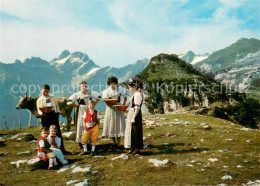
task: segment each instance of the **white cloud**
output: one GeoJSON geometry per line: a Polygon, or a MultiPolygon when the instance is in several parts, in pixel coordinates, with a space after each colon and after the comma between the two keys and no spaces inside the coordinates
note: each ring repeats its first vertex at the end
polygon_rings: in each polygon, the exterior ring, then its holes
{"type": "Polygon", "coordinates": [[[72,18],[69,11],[65,12],[64,9],[67,5],[66,3],[61,3],[61,1],[57,0],[44,0],[46,1],[40,0],[18,0],[20,1],[14,0],[1,0],[1,3],[0,10],[7,13],[11,15],[14,15],[23,19],[33,22],[46,21],[46,22],[59,21],[65,20],[68,21],[72,18]]]}
{"type": "Polygon", "coordinates": [[[213,16],[204,23],[193,23],[191,20],[191,13],[180,9],[189,1],[165,1],[162,3],[158,0],[141,2],[137,1],[115,1],[104,4],[111,16],[113,22],[122,30],[110,31],[100,28],[95,28],[80,22],[75,15],[75,11],[70,11],[72,4],[60,3],[60,1],[46,1],[25,1],[3,0],[1,10],[13,15],[29,20],[28,22],[1,22],[0,37],[1,35],[1,52],[0,61],[5,62],[14,62],[14,59],[35,56],[48,60],[58,56],[59,53],[65,49],[72,51],[81,51],[86,53],[99,65],[104,66],[108,65],[117,66],[122,66],[137,61],[138,59],[149,58],[160,53],[180,53],[192,50],[197,53],[205,53],[224,48],[233,43],[241,37],[259,37],[260,35],[248,29],[241,29],[239,26],[243,21],[229,16],[230,10],[241,7],[243,2],[229,1],[221,0],[221,6],[215,10],[213,16]]]}
{"type": "Polygon", "coordinates": [[[27,24],[22,23],[14,25],[10,23],[4,23],[2,39],[2,52],[1,60],[4,62],[13,62],[18,56],[25,56],[29,57],[34,56],[40,57],[44,59],[50,60],[53,58],[58,56],[58,53],[65,49],[72,51],[81,51],[86,53],[99,65],[104,66],[109,65],[116,66],[120,66],[135,62],[136,60],[145,58],[146,57],[151,57],[151,53],[155,53],[159,51],[161,47],[144,43],[129,37],[123,34],[121,34],[83,27],[78,28],[69,26],[49,27],[34,26],[27,23],[27,24]]]}
{"type": "Polygon", "coordinates": [[[229,0],[219,0],[219,1],[222,5],[219,9],[218,7],[214,13],[213,18],[214,21],[222,21],[228,18],[228,14],[230,10],[240,7],[244,2],[240,0],[241,1],[229,0]]]}

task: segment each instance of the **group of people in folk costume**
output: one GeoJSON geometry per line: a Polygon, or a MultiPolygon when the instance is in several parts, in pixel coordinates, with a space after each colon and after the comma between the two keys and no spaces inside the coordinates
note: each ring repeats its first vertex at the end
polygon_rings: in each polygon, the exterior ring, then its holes
{"type": "MultiPolygon", "coordinates": [[[[129,101],[129,109],[126,122],[125,121],[124,112],[117,110],[112,104],[106,103],[106,110],[104,118],[102,137],[108,137],[112,139],[113,145],[113,149],[119,148],[121,139],[124,138],[124,147],[129,150],[128,154],[138,154],[143,147],[143,140],[142,117],[141,107],[143,102],[143,97],[141,91],[143,87],[143,82],[139,78],[135,77],[130,79],[128,83],[129,89],[133,94],[129,101]]],[[[44,84],[41,89],[42,95],[37,100],[37,108],[38,112],[41,117],[41,122],[42,126],[41,131],[41,137],[38,142],[38,157],[43,160],[49,159],[49,168],[51,169],[56,166],[56,158],[63,164],[67,164],[67,161],[62,154],[70,154],[65,150],[59,123],[59,107],[57,101],[54,96],[49,95],[50,88],[49,85],[44,84]],[[43,113],[40,108],[47,106],[51,106],[52,110],[47,113],[43,113]],[[50,134],[48,138],[48,129],[50,134]]],[[[69,97],[66,104],[70,105],[73,104],[76,108],[74,121],[76,125],[76,136],[75,140],[83,151],[80,155],[87,155],[88,153],[87,143],[91,142],[92,146],[90,155],[94,156],[96,153],[96,148],[99,131],[100,117],[99,112],[95,110],[95,105],[100,101],[101,97],[99,93],[93,91],[89,92],[87,82],[83,81],[80,84],[80,90],[69,97]]],[[[102,92],[102,98],[105,99],[116,99],[117,101],[116,105],[125,105],[127,101],[127,96],[126,91],[124,91],[118,87],[118,79],[113,76],[108,78],[107,84],[110,87],[102,92]]]]}

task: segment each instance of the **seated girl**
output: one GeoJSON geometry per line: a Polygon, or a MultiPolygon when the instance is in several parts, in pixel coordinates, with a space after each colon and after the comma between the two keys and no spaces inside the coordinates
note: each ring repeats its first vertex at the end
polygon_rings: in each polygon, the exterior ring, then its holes
{"type": "Polygon", "coordinates": [[[50,148],[55,155],[58,159],[63,165],[68,164],[68,161],[65,159],[63,154],[61,150],[60,151],[61,142],[61,138],[60,138],[56,135],[57,131],[57,127],[55,125],[51,125],[49,129],[50,133],[48,137],[47,138],[49,145],[50,143],[50,148]]]}

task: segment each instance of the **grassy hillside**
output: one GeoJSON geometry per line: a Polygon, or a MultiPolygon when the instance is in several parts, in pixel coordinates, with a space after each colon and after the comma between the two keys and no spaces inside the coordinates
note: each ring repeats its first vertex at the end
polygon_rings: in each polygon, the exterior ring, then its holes
{"type": "Polygon", "coordinates": [[[200,106],[204,106],[207,99],[210,104],[216,101],[225,101],[229,99],[225,93],[225,87],[221,87],[220,83],[214,80],[214,79],[207,75],[202,74],[191,65],[181,60],[175,55],[164,54],[160,54],[150,59],[150,63],[138,76],[143,79],[146,85],[145,92],[146,90],[146,105],[150,113],[154,113],[154,110],[159,110],[161,114],[165,112],[165,102],[174,100],[176,104],[178,104],[183,107],[195,105],[200,106]]]}
{"type": "MultiPolygon", "coordinates": [[[[65,141],[66,148],[75,154],[66,156],[71,163],[75,162],[77,166],[84,167],[91,164],[91,173],[71,173],[72,168],[61,173],[53,172],[46,170],[36,170],[32,171],[29,167],[25,166],[18,168],[11,166],[10,162],[25,158],[30,160],[36,153],[36,146],[35,142],[15,142],[10,139],[15,133],[26,132],[32,133],[37,139],[39,136],[39,127],[27,128],[20,130],[7,132],[3,130],[0,133],[6,140],[0,147],[0,153],[10,152],[5,156],[0,156],[0,184],[11,185],[65,185],[66,181],[75,180],[82,181],[89,178],[89,184],[108,185],[117,185],[121,184],[130,185],[170,185],[174,184],[178,185],[191,184],[217,185],[222,183],[227,184],[237,185],[251,181],[259,180],[259,163],[260,140],[259,131],[255,130],[248,130],[239,125],[235,125],[228,121],[211,117],[196,115],[144,115],[145,120],[154,120],[158,125],[158,127],[152,127],[144,126],[145,143],[149,144],[147,148],[143,150],[143,154],[138,156],[129,156],[129,159],[124,160],[120,159],[114,161],[110,159],[118,156],[125,151],[109,152],[110,141],[104,139],[100,139],[99,144],[104,147],[98,152],[102,157],[83,157],[78,155],[80,152],[76,144],[71,141],[65,141]],[[155,167],[152,163],[148,163],[149,159],[154,159],[163,160],[168,159],[173,163],[165,167],[155,167]],[[18,152],[29,151],[33,153],[29,155],[17,156],[18,152]],[[201,123],[206,123],[210,125],[211,130],[206,130],[202,128],[201,123]],[[232,179],[223,180],[222,177],[227,175],[232,176],[232,179]],[[187,124],[176,124],[179,122],[187,124]]],[[[101,122],[100,135],[102,131],[102,124],[101,122]]]]}
{"type": "Polygon", "coordinates": [[[160,54],[156,56],[152,58],[151,57],[150,63],[143,71],[140,75],[143,80],[148,81],[168,80],[181,79],[190,79],[204,77],[209,77],[202,74],[198,71],[193,68],[193,66],[179,59],[176,55],[172,54],[173,55],[164,54],[160,54]]]}

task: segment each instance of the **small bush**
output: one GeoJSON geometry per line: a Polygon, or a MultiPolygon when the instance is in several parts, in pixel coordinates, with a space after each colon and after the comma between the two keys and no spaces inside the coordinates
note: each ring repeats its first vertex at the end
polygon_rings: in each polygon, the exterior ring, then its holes
{"type": "Polygon", "coordinates": [[[214,117],[219,117],[219,118],[231,120],[230,118],[233,117],[234,119],[233,121],[238,123],[244,126],[252,128],[256,128],[260,127],[258,125],[260,121],[260,104],[257,100],[250,98],[243,101],[237,103],[236,105],[232,106],[224,107],[226,108],[215,107],[214,112],[214,117]]]}

